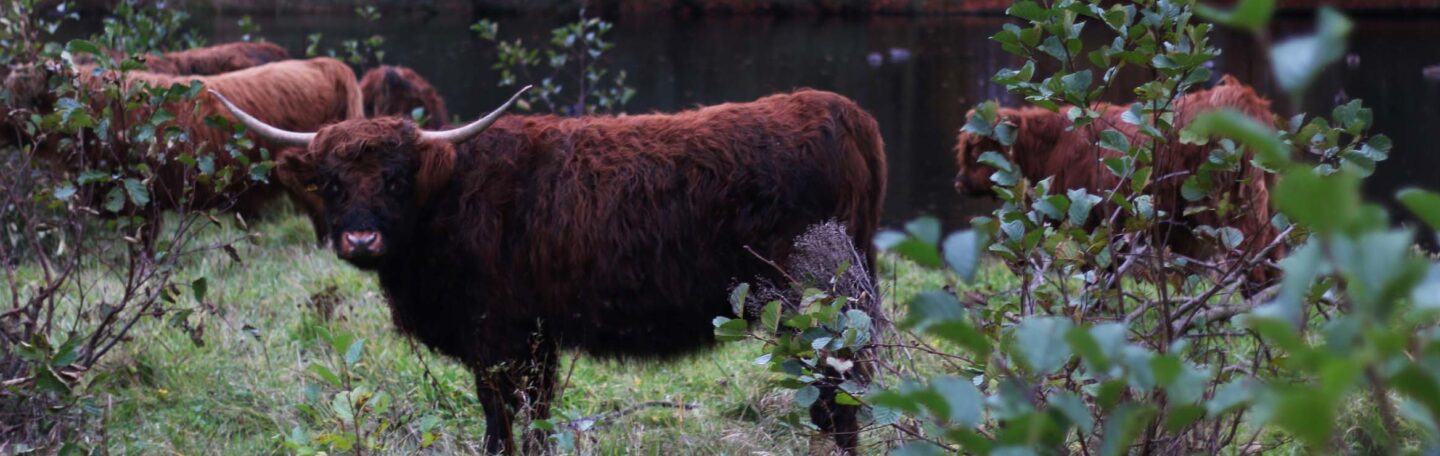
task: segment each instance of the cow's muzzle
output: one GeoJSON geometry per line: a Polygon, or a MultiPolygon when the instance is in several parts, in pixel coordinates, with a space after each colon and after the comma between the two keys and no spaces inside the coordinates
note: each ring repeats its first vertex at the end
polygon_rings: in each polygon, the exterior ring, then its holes
{"type": "Polygon", "coordinates": [[[342,259],[351,260],[361,260],[378,258],[385,253],[385,245],[381,232],[370,230],[355,230],[342,232],[339,238],[338,254],[342,259]]]}

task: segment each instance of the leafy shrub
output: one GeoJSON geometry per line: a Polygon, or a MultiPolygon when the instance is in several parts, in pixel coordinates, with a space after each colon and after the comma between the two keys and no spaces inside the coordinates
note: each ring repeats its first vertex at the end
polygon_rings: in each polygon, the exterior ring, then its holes
{"type": "Polygon", "coordinates": [[[576,21],[551,30],[551,40],[546,47],[527,47],[519,37],[513,41],[499,40],[499,24],[484,18],[471,27],[482,39],[495,44],[499,53],[498,60],[493,67],[502,74],[497,86],[512,87],[523,81],[539,80],[535,90],[530,91],[519,107],[528,111],[534,105],[543,105],[548,111],[561,115],[570,116],[621,111],[634,95],[636,90],[626,85],[626,71],[612,73],[600,65],[605,52],[613,48],[614,44],[605,40],[605,35],[613,27],[612,23],[586,15],[586,10],[582,8],[576,21]]]}
{"type": "MultiPolygon", "coordinates": [[[[340,41],[342,48],[338,51],[332,48],[326,50],[325,55],[334,58],[342,59],[351,64],[363,67],[382,64],[385,56],[385,51],[381,49],[385,42],[384,35],[374,34],[362,40],[350,39],[340,41]]],[[[354,11],[356,16],[369,23],[377,23],[382,16],[378,9],[374,5],[356,6],[354,11]]],[[[309,57],[315,57],[321,54],[320,48],[323,37],[323,33],[314,33],[307,36],[307,45],[305,55],[309,57]]],[[[241,23],[242,29],[247,31],[244,36],[248,37],[250,28],[245,26],[248,22],[248,15],[241,23]]]]}
{"type": "MultiPolygon", "coordinates": [[[[1434,451],[1440,444],[1440,377],[1433,340],[1440,284],[1440,265],[1414,252],[1412,231],[1392,228],[1384,208],[1360,201],[1360,180],[1390,153],[1389,138],[1368,134],[1372,115],[1356,101],[1337,107],[1328,118],[1297,115],[1276,131],[1232,110],[1209,113],[1184,126],[1173,125],[1175,99],[1212,76],[1206,64],[1220,53],[1207,40],[1213,22],[1252,30],[1269,47],[1265,32],[1274,2],[1247,0],[1228,12],[1184,1],[1146,0],[1125,4],[1063,0],[1051,4],[1017,1],[1007,13],[1024,21],[1007,25],[992,39],[1025,61],[1021,68],[1000,70],[993,80],[1034,105],[1064,110],[1077,128],[1093,128],[1095,158],[1102,147],[1125,153],[1104,163],[1121,181],[1117,189],[1059,192],[1046,180],[1028,183],[1000,152],[983,155],[1003,204],[991,217],[976,218],[974,229],[941,238],[938,221],[926,218],[877,236],[877,245],[923,267],[947,269],[946,287],[917,294],[907,305],[899,345],[940,358],[944,372],[934,375],[889,369],[897,384],[852,397],[871,407],[872,426],[893,430],[904,454],[1116,454],[1252,452],[1283,448],[1331,451],[1353,446],[1379,452],[1434,451]],[[1212,162],[1188,177],[1187,190],[1205,190],[1209,173],[1249,150],[1258,165],[1277,175],[1272,197],[1279,234],[1262,247],[1294,246],[1292,253],[1277,265],[1284,273],[1281,283],[1250,298],[1240,295],[1248,269],[1265,266],[1264,252],[1237,249],[1227,266],[1166,254],[1156,235],[1150,180],[1155,153],[1172,142],[1213,145],[1212,162]],[[1123,70],[1154,76],[1134,89],[1137,99],[1126,117],[1142,134],[1136,145],[1099,123],[1091,106],[1123,70]],[[981,267],[982,254],[993,257],[1015,280],[1009,285],[966,286],[981,267]],[[1102,27],[1112,38],[1088,50],[1079,37],[1084,27],[1102,27]]],[[[1333,10],[1320,9],[1317,32],[1270,46],[1279,84],[1294,100],[1320,70],[1341,56],[1350,22],[1333,10]]],[[[964,128],[1008,146],[1015,141],[1013,128],[997,122],[995,104],[984,103],[964,128]]],[[[1399,194],[1400,201],[1433,227],[1440,230],[1440,195],[1412,188],[1399,194]]],[[[1236,234],[1209,227],[1208,242],[1237,248],[1236,234]]],[[[746,337],[745,326],[721,320],[717,336],[746,337]]],[[[823,307],[809,313],[828,322],[837,321],[823,307]]],[[[759,360],[783,371],[783,361],[768,355],[759,360]]],[[[782,384],[805,391],[804,381],[787,380],[782,384]]]]}
{"type": "MultiPolygon", "coordinates": [[[[147,321],[185,331],[197,345],[203,343],[208,281],[185,270],[196,256],[222,253],[241,262],[236,246],[251,236],[201,242],[199,235],[209,227],[227,222],[208,208],[232,206],[234,194],[223,194],[200,202],[201,189],[229,188],[232,183],[250,185],[265,179],[270,163],[251,162],[238,152],[250,144],[237,135],[228,143],[196,148],[196,154],[170,152],[186,150],[191,136],[172,122],[179,114],[163,106],[195,106],[200,84],[176,84],[170,87],[126,86],[117,79],[103,80],[98,87],[88,86],[75,77],[81,71],[130,71],[144,67],[134,56],[197,44],[192,34],[182,34],[185,14],[161,8],[141,8],[134,1],[123,2],[105,22],[104,31],[90,40],[74,40],[63,47],[43,41],[59,24],[48,17],[75,18],[64,3],[52,11],[41,11],[36,0],[20,0],[5,7],[1,41],[10,44],[0,51],[12,78],[23,70],[44,75],[42,87],[54,105],[21,103],[7,81],[5,137],[19,139],[0,146],[0,159],[8,171],[0,174],[0,264],[4,264],[6,311],[0,314],[0,383],[0,415],[5,415],[4,440],[16,443],[10,448],[51,447],[83,450],[84,429],[74,425],[100,412],[88,389],[104,381],[108,368],[101,363],[119,345],[131,340],[131,330],[147,321]],[[184,175],[182,188],[168,189],[179,204],[173,212],[160,205],[159,174],[174,169],[184,175]],[[81,57],[95,61],[95,67],[75,64],[81,57]],[[215,160],[219,154],[231,154],[232,160],[215,160]]],[[[221,117],[207,121],[218,128],[229,127],[221,117]]],[[[233,222],[245,232],[245,221],[237,216],[233,222]]]]}

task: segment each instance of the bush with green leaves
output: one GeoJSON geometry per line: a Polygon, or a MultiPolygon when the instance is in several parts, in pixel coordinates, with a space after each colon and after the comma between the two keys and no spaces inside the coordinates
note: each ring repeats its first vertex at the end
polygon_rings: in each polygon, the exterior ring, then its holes
{"type": "Polygon", "coordinates": [[[499,40],[499,24],[484,18],[470,27],[480,38],[497,46],[498,56],[493,68],[500,72],[500,79],[496,84],[501,87],[514,87],[524,81],[539,81],[518,106],[525,111],[541,105],[551,113],[568,116],[620,112],[635,94],[635,90],[626,85],[626,72],[622,70],[613,73],[602,65],[604,54],[615,46],[604,38],[614,25],[602,19],[588,16],[582,7],[577,20],[552,30],[549,45],[540,47],[527,47],[521,38],[510,41],[499,40]]]}
{"type": "MultiPolygon", "coordinates": [[[[942,237],[938,221],[926,217],[876,237],[876,245],[922,267],[946,270],[946,287],[916,294],[908,303],[895,346],[939,358],[942,372],[919,372],[881,367],[891,384],[851,398],[870,407],[872,435],[893,435],[903,454],[1203,454],[1290,451],[1428,452],[1440,450],[1440,344],[1434,343],[1440,296],[1440,265],[1415,251],[1412,230],[1395,228],[1382,206],[1361,202],[1360,183],[1390,152],[1388,137],[1368,134],[1373,114],[1356,101],[1336,107],[1328,118],[1299,114],[1277,129],[1232,111],[1209,112],[1187,125],[1173,125],[1175,100],[1211,77],[1207,64],[1221,52],[1207,40],[1215,23],[1253,31],[1271,51],[1275,77],[1293,101],[1325,67],[1341,57],[1350,24],[1340,13],[1321,8],[1316,32],[1271,45],[1265,32],[1275,2],[1247,0],[1226,11],[1186,1],[1148,0],[1122,4],[1064,0],[1050,3],[1016,2],[1007,12],[1022,21],[1005,25],[992,39],[1025,62],[1019,68],[1000,70],[992,80],[1033,105],[1064,110],[1076,128],[1095,128],[1096,148],[1124,150],[1125,156],[1103,163],[1123,183],[1114,189],[1059,191],[1046,179],[1028,183],[1003,153],[985,153],[1002,206],[991,216],[974,219],[974,228],[942,237]],[[1291,246],[1292,253],[1276,265],[1284,274],[1280,284],[1248,298],[1239,293],[1248,269],[1265,266],[1264,252],[1242,251],[1230,268],[1168,254],[1154,236],[1149,179],[1152,159],[1165,143],[1212,144],[1212,160],[1188,176],[1187,191],[1206,190],[1208,175],[1247,154],[1276,177],[1271,197],[1279,234],[1266,247],[1291,246]],[[1137,99],[1124,120],[1136,125],[1142,139],[1121,147],[1091,108],[1124,70],[1153,76],[1132,89],[1137,99]],[[968,284],[987,263],[1015,280],[968,284]],[[1109,35],[1089,49],[1080,34],[1088,25],[1109,35]]],[[[982,104],[965,128],[1009,146],[1017,133],[996,118],[994,102],[982,104]]],[[[1397,197],[1433,229],[1440,229],[1440,194],[1409,188],[1397,197]]],[[[753,337],[745,325],[718,320],[717,336],[753,337]]],[[[781,383],[805,392],[803,369],[781,383]]],[[[803,347],[785,353],[819,360],[820,351],[803,347]]],[[[1209,236],[1210,241],[1234,247],[1233,234],[1209,236]]],[[[756,361],[786,372],[774,354],[756,361]]],[[[835,315],[810,312],[833,325],[835,315]]]]}
{"type": "MultiPolygon", "coordinates": [[[[39,10],[40,1],[20,0],[4,8],[0,40],[10,44],[0,51],[10,77],[20,71],[38,72],[53,106],[19,104],[7,81],[5,94],[7,140],[0,150],[6,172],[0,174],[0,258],[4,268],[5,309],[0,314],[0,415],[8,425],[1,431],[10,448],[84,449],[91,429],[77,424],[97,418],[102,409],[90,389],[105,382],[111,366],[101,363],[141,325],[160,325],[187,333],[195,344],[203,344],[204,327],[214,309],[207,301],[207,279],[185,270],[200,255],[222,254],[241,262],[236,245],[251,235],[201,241],[200,233],[230,217],[200,207],[229,207],[234,194],[199,203],[197,192],[208,185],[224,188],[233,182],[256,183],[265,179],[270,164],[214,159],[221,154],[236,154],[250,145],[237,134],[227,143],[185,148],[191,134],[175,125],[176,114],[163,106],[198,105],[199,83],[162,87],[122,83],[120,78],[103,79],[97,86],[80,82],[77,71],[131,71],[145,67],[132,56],[183,48],[197,42],[183,25],[184,13],[123,2],[105,22],[104,31],[88,40],[74,40],[63,46],[47,41],[56,29],[56,18],[74,18],[64,3],[52,11],[39,10]],[[160,172],[178,171],[184,176],[181,188],[168,189],[182,204],[174,211],[155,203],[160,172]],[[119,50],[119,58],[101,49],[119,50]],[[75,63],[85,57],[94,65],[75,63]]],[[[221,117],[207,120],[217,128],[230,128],[221,117]]],[[[232,221],[243,233],[248,231],[244,220],[236,216],[232,221]]]]}
{"type": "MultiPolygon", "coordinates": [[[[382,48],[385,42],[384,35],[374,34],[362,40],[356,39],[341,40],[342,49],[338,51],[332,48],[325,51],[325,55],[343,60],[353,65],[358,65],[362,67],[384,64],[385,52],[382,48]]],[[[372,5],[356,6],[354,12],[357,17],[371,24],[377,23],[382,16],[378,8],[372,5]]],[[[321,54],[320,48],[323,37],[323,33],[313,33],[307,36],[306,57],[315,57],[321,54]]],[[[241,20],[242,29],[246,31],[246,37],[249,36],[249,28],[245,27],[246,21],[241,20]]]]}

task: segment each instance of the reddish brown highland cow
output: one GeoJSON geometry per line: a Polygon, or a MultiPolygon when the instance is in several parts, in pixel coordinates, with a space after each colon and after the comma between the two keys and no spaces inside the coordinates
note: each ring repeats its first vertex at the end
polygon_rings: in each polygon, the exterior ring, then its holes
{"type": "MultiPolygon", "coordinates": [[[[1138,127],[1120,119],[1127,107],[1101,103],[1093,108],[1102,114],[1093,127],[1072,128],[1063,107],[1057,112],[1035,107],[999,109],[999,118],[1016,126],[1017,136],[1013,148],[1007,149],[994,140],[966,132],[959,134],[956,155],[960,170],[954,182],[958,192],[973,195],[989,195],[993,184],[988,177],[996,170],[977,161],[985,151],[1000,151],[1032,182],[1053,176],[1052,190],[1084,189],[1095,195],[1116,188],[1118,178],[1103,166],[1099,159],[1124,154],[1096,146],[1099,132],[1110,127],[1123,133],[1132,145],[1147,139],[1137,132],[1138,127]]],[[[1206,162],[1215,144],[1197,145],[1172,141],[1155,148],[1152,176],[1157,176],[1146,191],[1154,195],[1155,209],[1169,214],[1162,240],[1176,253],[1201,259],[1212,254],[1192,231],[1202,225],[1237,228],[1245,237],[1238,249],[1249,252],[1257,252],[1275,239],[1276,232],[1270,223],[1269,179],[1264,171],[1254,166],[1248,151],[1241,160],[1237,171],[1214,172],[1212,192],[1199,202],[1187,203],[1181,192],[1183,182],[1206,162]],[[1210,210],[1183,216],[1187,204],[1203,205],[1213,208],[1225,207],[1225,211],[1210,210]]],[[[1226,74],[1215,87],[1186,94],[1177,100],[1174,125],[1182,129],[1200,114],[1227,108],[1237,110],[1265,125],[1273,125],[1274,118],[1269,101],[1233,77],[1226,74]]],[[[1274,277],[1275,271],[1262,267],[1252,277],[1262,284],[1274,277]]],[[[1283,252],[1279,248],[1272,250],[1271,258],[1278,259],[1283,252]]]]}
{"type": "MultiPolygon", "coordinates": [[[[241,70],[261,65],[290,59],[289,53],[282,47],[273,43],[257,42],[234,42],[211,46],[159,54],[148,54],[141,57],[149,72],[162,74],[179,75],[214,75],[241,70]]],[[[88,55],[81,55],[76,58],[76,63],[82,65],[94,64],[94,58],[88,55]]],[[[124,53],[112,50],[105,50],[106,54],[114,59],[124,58],[124,53]]]]}
{"type": "Polygon", "coordinates": [[[397,116],[409,117],[416,108],[424,108],[425,121],[421,126],[425,128],[442,128],[448,125],[449,115],[444,101],[431,84],[423,77],[409,68],[385,65],[367,71],[360,80],[361,88],[367,117],[397,116]]]}
{"type": "MultiPolygon", "coordinates": [[[[885,153],[876,121],[851,101],[833,93],[805,90],[750,102],[718,105],[680,113],[609,117],[499,116],[519,95],[485,118],[454,130],[423,131],[406,117],[390,117],[342,122],[309,134],[285,131],[236,112],[251,128],[275,141],[307,146],[303,152],[282,157],[278,173],[294,189],[319,188],[339,256],[359,268],[377,272],[398,329],[472,368],[487,422],[485,444],[487,452],[514,453],[511,425],[518,408],[528,404],[536,417],[545,418],[554,392],[558,350],[572,348],[611,358],[673,358],[714,344],[712,318],[733,313],[727,297],[732,282],[762,277],[785,283],[764,257],[785,265],[794,238],[810,226],[833,219],[847,226],[855,246],[873,262],[871,240],[879,224],[886,181],[885,153]]],[[[811,410],[812,418],[844,448],[854,449],[859,439],[854,407],[834,403],[836,382],[811,410]]],[[[540,441],[540,435],[528,434],[527,447],[540,441]]]]}
{"type": "MultiPolygon", "coordinates": [[[[76,67],[79,86],[91,94],[90,100],[97,113],[110,102],[102,90],[107,81],[119,80],[124,88],[141,82],[155,88],[200,81],[207,88],[227,93],[234,102],[279,127],[297,129],[317,129],[325,125],[362,117],[360,92],[352,70],[342,62],[327,57],[308,60],[280,62],[213,76],[179,76],[137,71],[122,73],[110,71],[98,72],[91,66],[76,67]]],[[[173,159],[182,154],[208,153],[215,158],[217,167],[233,163],[235,159],[218,148],[230,139],[231,132],[205,125],[204,118],[214,115],[234,119],[213,96],[201,93],[199,105],[186,102],[142,107],[128,111],[129,117],[111,119],[112,131],[150,117],[156,109],[163,108],[175,115],[175,119],[159,127],[158,131],[172,125],[188,133],[188,141],[163,143],[164,150],[150,156],[160,157],[158,178],[153,187],[152,203],[166,209],[182,207],[232,209],[251,216],[283,189],[278,185],[253,185],[245,179],[238,179],[229,187],[216,189],[206,185],[194,186],[188,197],[184,191],[194,181],[186,175],[194,170],[173,159]],[[202,145],[208,148],[203,151],[196,149],[202,145]]],[[[20,141],[39,141],[37,153],[77,169],[84,169],[105,163],[130,163],[144,155],[133,152],[126,138],[94,138],[76,147],[58,150],[58,138],[27,138],[12,122],[2,128],[20,141]]],[[[4,84],[24,105],[11,107],[22,115],[29,112],[44,114],[55,108],[55,96],[46,90],[44,83],[50,72],[32,67],[9,74],[4,84]]],[[[273,153],[278,152],[281,144],[262,139],[244,153],[252,162],[261,160],[260,147],[266,147],[273,153]]],[[[313,194],[296,193],[302,206],[313,209],[318,207],[313,194]]],[[[317,234],[323,236],[324,223],[316,223],[317,234]]]]}

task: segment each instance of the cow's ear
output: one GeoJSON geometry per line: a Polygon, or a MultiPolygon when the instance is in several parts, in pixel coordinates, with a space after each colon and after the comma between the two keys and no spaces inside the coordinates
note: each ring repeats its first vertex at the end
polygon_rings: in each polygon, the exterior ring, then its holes
{"type": "Polygon", "coordinates": [[[419,164],[415,178],[416,194],[418,201],[423,204],[449,183],[454,169],[455,155],[453,145],[447,142],[429,141],[421,143],[418,156],[419,164]]]}
{"type": "Polygon", "coordinates": [[[298,147],[288,147],[279,150],[276,156],[276,177],[282,185],[296,191],[307,192],[314,192],[319,190],[315,181],[315,167],[306,149],[298,147]]]}

